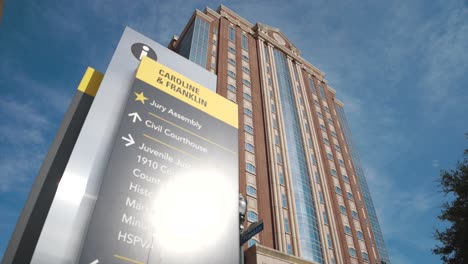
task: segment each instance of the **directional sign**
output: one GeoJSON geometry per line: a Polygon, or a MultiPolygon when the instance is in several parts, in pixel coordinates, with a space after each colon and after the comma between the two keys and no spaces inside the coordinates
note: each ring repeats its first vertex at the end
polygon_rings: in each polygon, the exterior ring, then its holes
{"type": "Polygon", "coordinates": [[[259,220],[261,221],[254,223],[250,225],[248,229],[244,231],[241,235],[240,242],[240,246],[241,246],[254,236],[259,233],[264,229],[263,220],[259,220]]]}
{"type": "Polygon", "coordinates": [[[132,136],[130,135],[132,134],[128,134],[128,137],[122,137],[123,140],[127,142],[125,145],[127,147],[131,145],[135,144],[135,142],[132,136]]]}
{"type": "Polygon", "coordinates": [[[142,121],[142,120],[138,113],[136,112],[128,114],[128,116],[134,117],[133,118],[132,122],[135,123],[138,119],[138,121],[142,121]]]}
{"type": "Polygon", "coordinates": [[[213,263],[238,264],[238,182],[237,105],[220,96],[181,74],[149,58],[144,58],[139,66],[117,133],[119,137],[114,145],[85,240],[79,263],[88,264],[97,258],[103,263],[121,263],[208,264],[213,263]]]}

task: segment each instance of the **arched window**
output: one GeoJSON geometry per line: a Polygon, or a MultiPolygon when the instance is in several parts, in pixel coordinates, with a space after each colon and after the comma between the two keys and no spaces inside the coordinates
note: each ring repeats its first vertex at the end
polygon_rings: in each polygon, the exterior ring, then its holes
{"type": "Polygon", "coordinates": [[[254,133],[253,127],[247,124],[244,125],[244,130],[249,133],[252,134],[254,133]]]}
{"type": "Polygon", "coordinates": [[[257,192],[256,188],[252,187],[254,186],[247,185],[247,195],[249,195],[253,197],[257,197],[257,192]]]}
{"type": "Polygon", "coordinates": [[[342,195],[342,191],[340,187],[336,186],[335,185],[335,190],[337,194],[342,195]]]}
{"type": "Polygon", "coordinates": [[[253,145],[249,143],[245,143],[245,149],[250,152],[254,153],[255,151],[254,152],[254,147],[253,145]]]}
{"type": "Polygon", "coordinates": [[[367,253],[366,252],[362,252],[362,256],[363,260],[368,261],[369,261],[369,258],[367,253]]]}
{"type": "Polygon", "coordinates": [[[246,170],[251,173],[254,174],[255,174],[256,170],[255,166],[249,163],[246,163],[246,170]]]}
{"type": "Polygon", "coordinates": [[[257,213],[256,213],[252,211],[248,211],[247,214],[247,220],[251,222],[256,222],[258,221],[258,217],[257,213]]]}

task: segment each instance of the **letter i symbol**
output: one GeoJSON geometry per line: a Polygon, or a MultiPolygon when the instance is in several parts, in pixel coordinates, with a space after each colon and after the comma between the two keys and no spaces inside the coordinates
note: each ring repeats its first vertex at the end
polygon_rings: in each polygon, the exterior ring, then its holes
{"type": "Polygon", "coordinates": [[[140,61],[142,58],[147,56],[149,49],[149,47],[145,45],[143,45],[142,49],[139,59],[140,61]]]}

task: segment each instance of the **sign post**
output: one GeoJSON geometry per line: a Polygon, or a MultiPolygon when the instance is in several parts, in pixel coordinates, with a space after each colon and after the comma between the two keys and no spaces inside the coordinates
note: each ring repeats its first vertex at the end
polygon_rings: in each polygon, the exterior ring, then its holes
{"type": "Polygon", "coordinates": [[[237,245],[232,242],[238,235],[238,224],[237,205],[238,201],[237,106],[233,103],[177,72],[149,58],[144,58],[139,67],[121,119],[114,145],[84,243],[79,263],[178,263],[238,263],[237,245]]]}

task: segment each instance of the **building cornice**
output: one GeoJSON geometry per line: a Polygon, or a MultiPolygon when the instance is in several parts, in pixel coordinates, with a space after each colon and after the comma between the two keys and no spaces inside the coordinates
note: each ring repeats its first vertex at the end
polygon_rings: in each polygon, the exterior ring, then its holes
{"type": "Polygon", "coordinates": [[[269,36],[266,32],[264,32],[258,28],[258,23],[254,28],[254,32],[255,32],[254,36],[258,38],[262,38],[266,43],[271,45],[274,47],[279,49],[285,53],[285,54],[290,56],[294,60],[299,63],[303,65],[300,66],[307,71],[312,75],[313,75],[318,79],[324,82],[324,78],[325,74],[318,69],[303,58],[297,54],[293,53],[290,49],[288,49],[279,43],[273,38],[269,36]]]}
{"type": "Polygon", "coordinates": [[[344,107],[344,103],[341,101],[335,98],[334,97],[334,102],[342,107],[344,107]]]}
{"type": "Polygon", "coordinates": [[[221,17],[219,13],[212,9],[208,7],[205,8],[205,13],[208,14],[209,14],[219,19],[221,17]]]}

